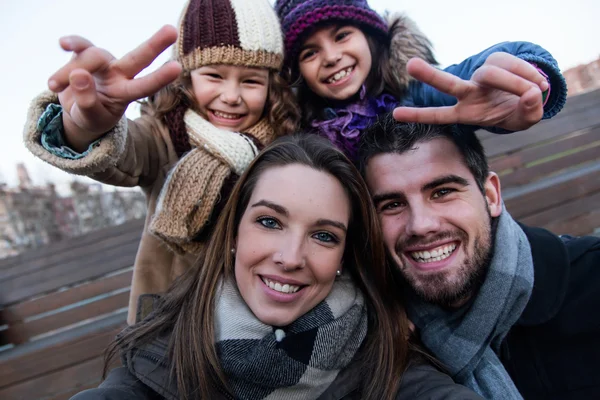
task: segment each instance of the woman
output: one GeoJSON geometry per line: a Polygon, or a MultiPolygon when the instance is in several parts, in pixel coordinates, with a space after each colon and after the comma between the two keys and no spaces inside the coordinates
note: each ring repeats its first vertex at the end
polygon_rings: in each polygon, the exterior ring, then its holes
{"type": "Polygon", "coordinates": [[[99,388],[80,393],[75,399],[206,399],[225,398],[256,399],[339,399],[449,398],[474,399],[479,397],[427,364],[417,361],[408,343],[409,330],[404,308],[395,291],[394,279],[386,267],[380,229],[365,185],[350,161],[323,138],[309,135],[281,138],[259,154],[237,183],[219,219],[206,256],[167,293],[154,313],[119,336],[112,350],[120,349],[125,366],[112,371],[99,388]]]}

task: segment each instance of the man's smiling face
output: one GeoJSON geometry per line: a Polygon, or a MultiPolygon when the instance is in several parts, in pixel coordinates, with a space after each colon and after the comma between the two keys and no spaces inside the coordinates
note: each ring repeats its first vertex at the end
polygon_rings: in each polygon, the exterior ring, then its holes
{"type": "Polygon", "coordinates": [[[499,216],[502,209],[498,176],[490,173],[484,185],[484,195],[478,187],[474,177],[455,145],[448,138],[436,138],[428,141],[417,143],[414,148],[401,154],[387,153],[376,155],[368,161],[366,172],[366,179],[381,221],[386,247],[391,257],[415,292],[427,301],[446,306],[462,305],[479,286],[490,260],[492,247],[491,218],[499,216]]]}

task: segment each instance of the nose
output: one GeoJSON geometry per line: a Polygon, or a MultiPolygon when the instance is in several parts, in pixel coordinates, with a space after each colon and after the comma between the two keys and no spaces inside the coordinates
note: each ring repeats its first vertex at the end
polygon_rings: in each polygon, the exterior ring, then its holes
{"type": "Polygon", "coordinates": [[[296,269],[304,268],[306,261],[304,251],[304,245],[303,240],[299,237],[292,238],[291,235],[286,235],[286,237],[278,247],[278,251],[274,252],[274,260],[276,264],[282,267],[284,271],[292,271],[296,269]]]}
{"type": "Polygon", "coordinates": [[[324,46],[323,50],[323,66],[334,66],[340,61],[342,57],[342,53],[338,46],[334,44],[328,46],[324,46]]]}
{"type": "Polygon", "coordinates": [[[438,231],[440,227],[440,220],[435,211],[430,207],[425,204],[419,204],[417,205],[413,204],[408,211],[408,215],[406,227],[406,234],[409,236],[427,236],[427,235],[438,231]]]}
{"type": "Polygon", "coordinates": [[[231,105],[236,105],[241,103],[241,93],[239,85],[237,82],[230,82],[223,85],[223,89],[220,95],[220,100],[225,103],[231,105]]]}

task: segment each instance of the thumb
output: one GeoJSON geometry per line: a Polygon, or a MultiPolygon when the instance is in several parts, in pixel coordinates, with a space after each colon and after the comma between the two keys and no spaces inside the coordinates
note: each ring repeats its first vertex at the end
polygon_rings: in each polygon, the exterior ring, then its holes
{"type": "Polygon", "coordinates": [[[69,87],[71,90],[73,98],[73,104],[69,112],[71,118],[74,124],[80,128],[92,134],[97,135],[101,134],[112,128],[118,122],[120,115],[116,116],[107,110],[100,100],[98,94],[93,76],[87,71],[83,69],[77,69],[72,71],[69,77],[69,87]]]}

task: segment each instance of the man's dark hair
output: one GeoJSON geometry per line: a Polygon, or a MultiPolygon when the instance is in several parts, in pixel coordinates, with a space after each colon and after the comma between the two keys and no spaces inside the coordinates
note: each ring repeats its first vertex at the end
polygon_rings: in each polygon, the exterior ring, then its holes
{"type": "Polygon", "coordinates": [[[365,175],[367,165],[370,159],[380,154],[391,153],[402,154],[416,147],[418,143],[426,142],[439,137],[448,138],[458,149],[462,155],[465,164],[471,172],[481,192],[484,193],[484,185],[489,172],[489,168],[483,147],[473,131],[453,125],[436,125],[398,122],[394,120],[391,113],[387,113],[380,116],[375,123],[364,131],[360,142],[358,164],[361,174],[365,175]]]}

